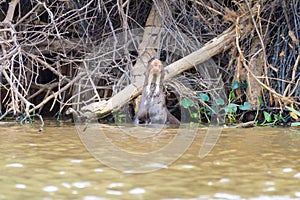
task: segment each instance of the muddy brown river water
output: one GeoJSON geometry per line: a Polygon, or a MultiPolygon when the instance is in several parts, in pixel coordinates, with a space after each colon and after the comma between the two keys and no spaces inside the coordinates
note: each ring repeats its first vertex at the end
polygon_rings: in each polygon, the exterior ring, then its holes
{"type": "MultiPolygon", "coordinates": [[[[47,124],[41,134],[37,132],[38,126],[0,125],[0,158],[0,199],[75,199],[92,200],[115,199],[136,199],[143,200],[162,199],[166,200],[177,199],[300,199],[300,129],[292,128],[258,128],[241,129],[227,128],[223,129],[219,139],[207,156],[199,158],[199,150],[207,131],[205,127],[196,129],[197,133],[190,147],[174,161],[168,164],[162,162],[148,163],[148,168],[163,168],[152,172],[136,173],[126,165],[129,169],[121,171],[101,162],[101,158],[94,158],[82,142],[75,126],[71,124],[61,124],[52,122],[47,124]]],[[[177,130],[170,128],[166,130],[164,134],[151,139],[152,135],[136,140],[126,134],[127,129],[132,131],[132,127],[117,127],[103,126],[101,130],[106,136],[107,141],[103,142],[95,140],[93,145],[100,144],[106,156],[118,160],[117,156],[112,152],[105,152],[109,147],[104,144],[111,142],[118,148],[135,155],[145,155],[149,152],[157,152],[166,145],[172,143],[177,130]]],[[[135,165],[144,164],[128,157],[120,165],[127,163],[135,165]]],[[[134,128],[135,133],[144,132],[146,128],[134,128]]],[[[159,154],[161,161],[170,154],[159,154]]]]}

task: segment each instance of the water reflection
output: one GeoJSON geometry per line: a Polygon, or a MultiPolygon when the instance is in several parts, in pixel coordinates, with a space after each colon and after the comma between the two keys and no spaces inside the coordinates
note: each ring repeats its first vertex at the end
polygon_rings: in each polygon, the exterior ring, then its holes
{"type": "MultiPolygon", "coordinates": [[[[224,129],[217,143],[209,154],[204,159],[198,159],[199,151],[206,132],[205,128],[200,129],[193,143],[181,157],[170,165],[166,165],[163,169],[149,173],[139,174],[133,174],[128,171],[122,173],[104,165],[94,158],[86,149],[80,140],[75,127],[68,125],[49,124],[44,130],[42,134],[37,133],[38,127],[25,126],[0,126],[0,133],[1,149],[0,172],[1,185],[0,199],[135,199],[244,199],[300,199],[300,136],[298,129],[266,128],[234,129],[224,129]]],[[[134,140],[128,135],[121,136],[113,132],[113,128],[108,127],[106,133],[108,137],[121,147],[131,151],[145,152],[154,150],[169,142],[174,136],[174,130],[170,129],[163,134],[153,143],[150,138],[145,138],[144,142],[134,140]]],[[[148,163],[154,167],[160,163],[148,163]]]]}
{"type": "Polygon", "coordinates": [[[126,173],[142,173],[154,171],[158,169],[164,168],[182,156],[182,155],[194,140],[198,130],[182,125],[180,128],[174,129],[158,127],[140,127],[134,126],[130,127],[109,126],[109,127],[99,124],[89,124],[88,128],[84,129],[84,132],[82,126],[77,125],[77,129],[81,140],[92,155],[101,162],[110,167],[126,173]]]}

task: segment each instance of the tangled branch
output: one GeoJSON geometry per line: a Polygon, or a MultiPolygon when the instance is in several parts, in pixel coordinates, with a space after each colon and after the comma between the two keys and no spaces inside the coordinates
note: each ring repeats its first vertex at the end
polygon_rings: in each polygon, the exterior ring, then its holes
{"type": "MultiPolygon", "coordinates": [[[[106,102],[119,96],[125,88],[135,83],[143,81],[144,65],[153,56],[160,57],[168,66],[169,77],[175,77],[182,83],[187,80],[188,84],[175,84],[184,87],[189,87],[187,91],[192,90],[191,97],[199,92],[214,94],[212,83],[217,79],[216,74],[220,74],[226,88],[233,81],[248,82],[247,91],[240,91],[240,101],[249,101],[254,109],[259,106],[258,96],[262,98],[268,107],[278,107],[282,108],[286,105],[300,105],[300,72],[299,66],[300,38],[298,29],[300,25],[299,2],[291,0],[259,1],[248,0],[242,1],[176,0],[172,1],[162,0],[143,1],[135,0],[126,1],[118,0],[50,1],[45,2],[37,0],[13,0],[9,3],[0,1],[0,74],[1,84],[0,103],[1,119],[9,115],[28,117],[34,114],[61,114],[67,107],[75,106],[76,110],[96,102],[106,102]],[[188,60],[189,64],[185,65],[184,60],[187,56],[210,44],[215,38],[219,38],[227,30],[232,30],[236,40],[226,44],[214,55],[200,55],[211,59],[206,62],[192,62],[188,60]]],[[[137,93],[125,93],[129,96],[121,101],[119,105],[125,104],[139,93],[140,88],[135,85],[132,89],[137,93]]]]}

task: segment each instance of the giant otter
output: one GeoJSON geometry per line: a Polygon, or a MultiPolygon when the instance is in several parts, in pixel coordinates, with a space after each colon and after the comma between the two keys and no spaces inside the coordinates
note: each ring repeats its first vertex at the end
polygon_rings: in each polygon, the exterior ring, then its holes
{"type": "Polygon", "coordinates": [[[168,123],[173,124],[180,124],[179,120],[170,113],[167,109],[163,84],[164,76],[164,68],[161,61],[157,59],[152,59],[149,63],[145,75],[145,80],[139,105],[138,110],[135,116],[134,123],[137,124],[145,123],[146,124],[164,124],[168,123]]]}

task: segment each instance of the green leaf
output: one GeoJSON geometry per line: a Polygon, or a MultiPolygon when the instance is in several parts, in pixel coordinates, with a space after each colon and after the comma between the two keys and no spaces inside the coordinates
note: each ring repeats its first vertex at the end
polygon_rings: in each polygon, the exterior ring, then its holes
{"type": "Polygon", "coordinates": [[[188,109],[187,108],[191,107],[195,106],[194,105],[193,101],[188,98],[184,98],[181,100],[181,104],[184,108],[188,109]]]}
{"type": "Polygon", "coordinates": [[[190,116],[192,118],[197,119],[198,117],[198,113],[191,113],[190,116]]]}
{"type": "Polygon", "coordinates": [[[278,121],[281,119],[281,116],[280,116],[276,114],[273,115],[275,120],[278,121]]]}
{"type": "Polygon", "coordinates": [[[226,113],[230,113],[230,108],[229,107],[225,107],[224,109],[226,113]]]}
{"type": "Polygon", "coordinates": [[[247,81],[243,81],[242,84],[243,89],[246,90],[248,88],[248,84],[247,81]]]}
{"type": "Polygon", "coordinates": [[[231,91],[229,95],[229,99],[231,100],[235,100],[236,98],[234,91],[231,91]]]}
{"type": "Polygon", "coordinates": [[[291,112],[292,112],[298,116],[300,117],[300,112],[291,107],[287,106],[284,107],[286,108],[291,112]]]}
{"type": "Polygon", "coordinates": [[[235,113],[237,110],[237,104],[231,103],[226,107],[224,109],[226,113],[235,113]]]}
{"type": "Polygon", "coordinates": [[[120,119],[121,118],[125,118],[127,116],[124,114],[119,114],[119,113],[114,116],[120,119]]]}
{"type": "Polygon", "coordinates": [[[218,98],[213,101],[219,106],[222,106],[226,103],[225,102],[222,98],[218,98]]]}
{"type": "Polygon", "coordinates": [[[239,106],[239,109],[244,111],[247,110],[251,110],[251,104],[248,102],[244,102],[244,104],[239,106]]]}
{"type": "Polygon", "coordinates": [[[230,102],[229,107],[235,111],[237,110],[237,104],[231,103],[230,102]]]}
{"type": "Polygon", "coordinates": [[[287,121],[287,120],[280,115],[274,114],[273,114],[275,122],[276,121],[288,122],[287,121]]]}
{"type": "Polygon", "coordinates": [[[263,111],[265,121],[270,122],[272,121],[272,118],[271,114],[270,114],[265,111],[263,111]]]}
{"type": "Polygon", "coordinates": [[[237,90],[235,89],[239,88],[239,82],[238,81],[234,81],[231,85],[231,89],[233,90],[237,90]]]}
{"type": "Polygon", "coordinates": [[[198,95],[202,101],[206,102],[210,100],[209,96],[207,94],[203,93],[199,93],[198,95]]]}

